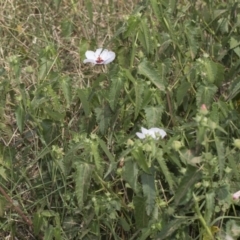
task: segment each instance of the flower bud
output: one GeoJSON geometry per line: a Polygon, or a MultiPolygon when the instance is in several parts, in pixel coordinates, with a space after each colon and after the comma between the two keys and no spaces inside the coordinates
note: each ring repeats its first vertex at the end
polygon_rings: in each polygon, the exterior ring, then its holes
{"type": "Polygon", "coordinates": [[[240,149],[240,139],[234,139],[233,145],[235,145],[233,146],[239,149],[240,149]]]}
{"type": "Polygon", "coordinates": [[[176,151],[177,151],[184,145],[179,141],[173,141],[172,144],[172,148],[176,151]]]}

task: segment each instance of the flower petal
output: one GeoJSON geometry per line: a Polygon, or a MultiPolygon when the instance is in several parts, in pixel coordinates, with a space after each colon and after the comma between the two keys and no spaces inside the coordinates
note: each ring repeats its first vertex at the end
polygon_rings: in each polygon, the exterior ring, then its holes
{"type": "Polygon", "coordinates": [[[155,134],[156,135],[160,135],[161,137],[162,138],[163,138],[167,135],[165,131],[163,129],[157,128],[153,128],[149,129],[149,131],[153,131],[155,134]]]}
{"type": "Polygon", "coordinates": [[[149,132],[149,130],[145,128],[141,127],[141,130],[143,134],[148,134],[149,132]]]}
{"type": "Polygon", "coordinates": [[[109,50],[107,58],[104,62],[104,64],[107,64],[111,62],[115,59],[115,55],[116,56],[114,52],[110,51],[109,50]]]}
{"type": "Polygon", "coordinates": [[[95,52],[91,51],[86,51],[85,55],[87,59],[91,59],[95,60],[95,52]]]}
{"type": "Polygon", "coordinates": [[[235,200],[239,199],[240,195],[240,191],[238,191],[233,194],[232,195],[233,199],[235,200]]]}
{"type": "Polygon", "coordinates": [[[108,57],[109,51],[106,49],[105,49],[100,53],[100,57],[105,61],[108,57]]]}
{"type": "Polygon", "coordinates": [[[93,59],[86,59],[82,62],[85,63],[90,63],[88,62],[95,64],[97,64],[95,60],[93,59]]]}
{"type": "Polygon", "coordinates": [[[139,137],[137,138],[144,139],[146,137],[145,134],[138,132],[135,134],[139,137]]]}
{"type": "Polygon", "coordinates": [[[103,50],[104,49],[100,48],[96,50],[95,54],[95,58],[100,57],[98,56],[102,56],[101,55],[103,51],[103,50]]]}

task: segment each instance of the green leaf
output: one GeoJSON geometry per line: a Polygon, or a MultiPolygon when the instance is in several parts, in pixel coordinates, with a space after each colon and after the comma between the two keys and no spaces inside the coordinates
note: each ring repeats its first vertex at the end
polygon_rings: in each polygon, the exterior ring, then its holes
{"type": "Polygon", "coordinates": [[[43,215],[37,212],[38,213],[34,213],[33,220],[33,224],[34,234],[37,235],[40,233],[43,222],[43,215]]]}
{"type": "Polygon", "coordinates": [[[115,161],[115,160],[114,156],[110,152],[106,144],[102,139],[98,138],[98,142],[102,149],[104,151],[108,158],[111,163],[114,163],[115,161]]]}
{"type": "Polygon", "coordinates": [[[99,151],[98,144],[97,142],[93,142],[93,140],[90,144],[91,150],[91,154],[93,157],[96,168],[96,169],[99,173],[101,176],[103,171],[102,164],[102,158],[100,156],[99,151]]]}
{"type": "Polygon", "coordinates": [[[229,90],[229,94],[228,99],[230,100],[232,99],[239,94],[240,90],[240,77],[237,77],[230,85],[229,90]]]}
{"type": "Polygon", "coordinates": [[[205,211],[204,218],[207,224],[210,226],[211,220],[212,222],[212,218],[214,214],[215,202],[215,193],[213,192],[208,192],[210,193],[206,193],[205,196],[206,202],[206,206],[205,211]]]}
{"type": "Polygon", "coordinates": [[[141,180],[142,184],[143,194],[146,199],[146,212],[149,217],[154,208],[155,204],[156,193],[155,186],[155,180],[153,171],[152,170],[152,174],[147,174],[145,173],[141,174],[141,180]]]}
{"type": "Polygon", "coordinates": [[[142,96],[144,89],[144,88],[142,83],[137,83],[137,81],[134,85],[136,99],[135,100],[135,109],[134,120],[136,120],[138,116],[142,106],[143,97],[142,96]]]}
{"type": "Polygon", "coordinates": [[[68,19],[66,19],[62,21],[61,24],[61,32],[63,37],[67,38],[71,37],[71,35],[73,31],[73,22],[68,19]]]}
{"type": "Polygon", "coordinates": [[[86,89],[78,89],[77,91],[78,97],[79,97],[82,104],[83,109],[86,116],[89,116],[90,112],[90,105],[88,99],[88,90],[86,89]]]}
{"type": "Polygon", "coordinates": [[[65,77],[61,79],[61,82],[60,80],[62,90],[67,103],[67,107],[69,107],[71,103],[72,97],[71,86],[70,82],[70,78],[69,77],[65,77]]]}
{"type": "Polygon", "coordinates": [[[91,177],[93,169],[92,166],[86,163],[77,163],[76,166],[75,182],[76,184],[75,191],[77,198],[79,208],[82,209],[84,201],[87,197],[87,195],[90,184],[91,177]]]}
{"type": "Polygon", "coordinates": [[[45,79],[52,67],[54,63],[52,60],[49,60],[44,57],[45,58],[41,58],[39,70],[38,76],[39,80],[41,80],[45,79]]]}
{"type": "Polygon", "coordinates": [[[96,119],[99,125],[99,129],[102,134],[104,134],[107,130],[110,125],[110,121],[111,117],[112,116],[111,111],[108,105],[105,105],[101,108],[95,108],[96,119]]]}
{"type": "Polygon", "coordinates": [[[160,124],[161,120],[161,118],[164,108],[163,106],[153,107],[155,106],[149,106],[151,107],[146,107],[144,108],[147,122],[148,127],[158,126],[160,124]]]}
{"type": "Polygon", "coordinates": [[[183,199],[187,194],[187,193],[193,186],[201,177],[201,172],[196,168],[192,166],[188,166],[187,170],[185,173],[185,174],[181,180],[180,184],[178,187],[177,191],[175,195],[175,204],[176,206],[182,203],[180,202],[185,199],[183,199]]]}
{"type": "Polygon", "coordinates": [[[230,42],[230,49],[233,49],[234,51],[238,56],[239,58],[240,56],[240,46],[239,48],[240,44],[240,41],[236,40],[236,38],[235,37],[231,37],[230,40],[229,44],[230,42]]]}
{"type": "Polygon", "coordinates": [[[161,240],[168,239],[166,240],[173,239],[175,238],[170,238],[175,231],[181,227],[181,225],[187,226],[185,225],[190,225],[191,223],[190,221],[186,221],[185,217],[184,219],[180,218],[181,219],[177,219],[169,221],[161,230],[159,234],[158,234],[156,239],[161,240]]]}
{"type": "Polygon", "coordinates": [[[133,199],[134,209],[134,215],[136,223],[136,227],[139,229],[141,229],[145,227],[147,227],[148,223],[148,217],[145,210],[146,209],[145,200],[143,197],[136,196],[135,195],[133,199]]]}
{"type": "Polygon", "coordinates": [[[218,89],[217,87],[213,85],[210,85],[206,86],[202,85],[198,87],[196,95],[197,105],[198,106],[200,107],[202,104],[206,104],[208,106],[212,104],[214,95],[216,93],[218,89]]]}
{"type": "Polygon", "coordinates": [[[131,153],[132,155],[135,159],[140,168],[147,173],[151,174],[150,173],[149,167],[147,163],[146,158],[141,148],[139,146],[138,148],[134,148],[131,153]]]}
{"type": "Polygon", "coordinates": [[[21,105],[18,105],[15,111],[17,125],[18,127],[20,132],[21,132],[22,134],[24,125],[25,119],[25,115],[24,110],[21,105]]]}
{"type": "Polygon", "coordinates": [[[165,89],[165,87],[162,81],[162,78],[160,74],[158,74],[157,70],[151,66],[147,60],[145,59],[139,64],[138,69],[138,73],[143,75],[149,79],[159,90],[164,91],[165,89]]]}
{"type": "Polygon", "coordinates": [[[112,110],[113,111],[114,111],[117,105],[118,102],[119,104],[119,98],[121,91],[123,87],[123,81],[121,77],[116,76],[116,77],[111,78],[111,83],[109,95],[109,104],[112,110]]]}
{"type": "Polygon", "coordinates": [[[214,134],[214,139],[217,151],[218,156],[218,160],[219,174],[220,179],[222,179],[224,170],[225,168],[225,156],[224,149],[225,149],[222,141],[220,141],[218,137],[214,134]]]}
{"type": "Polygon", "coordinates": [[[91,23],[93,23],[93,12],[92,5],[92,1],[88,0],[86,1],[86,5],[88,13],[91,23]]]}
{"type": "Polygon", "coordinates": [[[139,170],[137,166],[136,162],[135,162],[131,159],[126,159],[125,162],[122,172],[122,178],[128,183],[135,193],[137,193],[139,192],[138,183],[138,174],[139,170]]]}
{"type": "Polygon", "coordinates": [[[179,86],[178,85],[176,97],[178,107],[180,105],[181,105],[182,102],[187,95],[187,93],[189,90],[191,86],[192,85],[188,82],[184,81],[183,80],[179,86]]]}
{"type": "Polygon", "coordinates": [[[204,61],[203,61],[206,73],[206,77],[208,81],[208,83],[213,83],[217,85],[218,87],[224,80],[224,70],[225,72],[224,66],[218,63],[212,61],[208,59],[204,59],[204,61]]]}
{"type": "Polygon", "coordinates": [[[156,155],[157,161],[160,167],[162,174],[164,174],[165,177],[167,182],[168,183],[171,190],[173,190],[174,182],[174,181],[167,166],[164,158],[163,155],[162,149],[159,149],[156,155]]]}
{"type": "Polygon", "coordinates": [[[150,46],[151,48],[150,41],[150,35],[151,35],[149,30],[148,23],[146,18],[143,18],[141,21],[141,32],[140,32],[138,37],[147,53],[148,54],[150,54],[150,46]]]}

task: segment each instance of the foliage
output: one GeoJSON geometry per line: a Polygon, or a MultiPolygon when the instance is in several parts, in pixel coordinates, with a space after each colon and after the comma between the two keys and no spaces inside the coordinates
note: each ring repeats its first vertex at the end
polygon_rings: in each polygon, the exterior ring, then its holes
{"type": "Polygon", "coordinates": [[[240,235],[239,201],[232,199],[232,194],[240,189],[239,160],[240,139],[239,106],[240,86],[239,59],[240,53],[239,40],[240,4],[236,1],[160,1],[156,0],[142,1],[108,1],[104,4],[100,1],[55,1],[50,3],[18,1],[3,5],[4,11],[1,22],[0,92],[2,97],[0,103],[1,118],[0,127],[1,138],[0,145],[0,211],[1,239],[100,239],[150,239],[237,239],[240,235]],[[102,46],[113,50],[118,58],[107,66],[92,66],[83,64],[85,50],[93,50],[102,46]],[[156,140],[149,138],[141,140],[134,134],[142,128],[162,127],[167,133],[167,138],[156,140]]]}

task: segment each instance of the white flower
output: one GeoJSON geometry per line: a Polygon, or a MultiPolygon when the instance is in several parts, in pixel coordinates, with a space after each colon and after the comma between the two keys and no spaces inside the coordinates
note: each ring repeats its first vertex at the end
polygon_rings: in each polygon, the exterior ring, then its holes
{"type": "Polygon", "coordinates": [[[86,51],[85,55],[86,57],[86,59],[82,62],[86,63],[91,62],[89,63],[98,64],[107,64],[111,62],[115,59],[115,53],[106,49],[104,49],[100,48],[95,51],[97,52],[91,51],[86,51]]]}
{"type": "Polygon", "coordinates": [[[149,130],[142,127],[141,128],[142,133],[138,132],[135,134],[141,139],[143,139],[147,137],[147,136],[151,136],[154,139],[159,139],[159,135],[162,139],[163,138],[166,136],[166,132],[162,129],[158,128],[150,128],[149,130]]]}
{"type": "Polygon", "coordinates": [[[233,194],[232,195],[232,196],[234,200],[238,200],[240,197],[240,191],[238,191],[233,194]]]}

